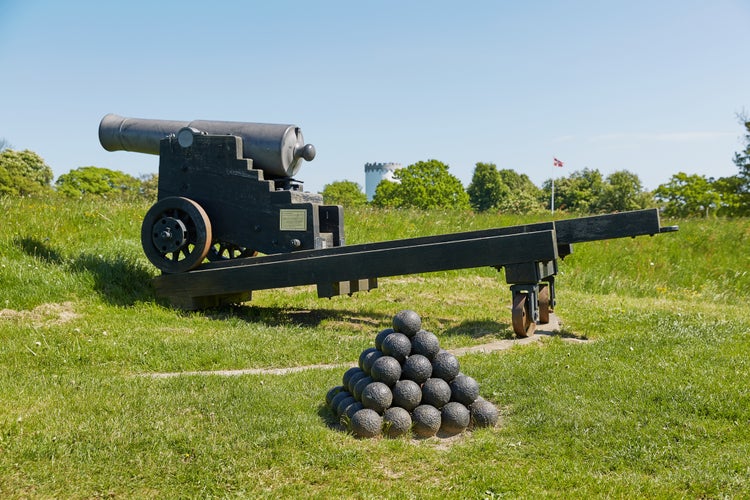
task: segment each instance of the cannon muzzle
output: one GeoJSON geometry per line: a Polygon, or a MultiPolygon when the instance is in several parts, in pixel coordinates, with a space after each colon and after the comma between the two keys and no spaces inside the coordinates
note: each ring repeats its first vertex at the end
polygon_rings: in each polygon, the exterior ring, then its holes
{"type": "Polygon", "coordinates": [[[199,120],[189,122],[120,117],[114,114],[107,114],[101,121],[99,128],[99,141],[106,151],[116,151],[120,150],[158,155],[160,150],[160,141],[165,138],[177,134],[184,128],[212,135],[233,135],[241,138],[243,145],[243,156],[253,160],[253,167],[277,177],[293,177],[301,167],[301,160],[311,161],[315,155],[315,148],[310,144],[305,145],[301,129],[295,125],[199,120]]]}

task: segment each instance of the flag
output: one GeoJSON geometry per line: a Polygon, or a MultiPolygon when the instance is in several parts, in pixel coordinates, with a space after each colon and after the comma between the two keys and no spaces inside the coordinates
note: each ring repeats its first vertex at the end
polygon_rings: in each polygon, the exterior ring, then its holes
{"type": "Polygon", "coordinates": [[[553,166],[556,167],[563,167],[563,162],[557,159],[558,158],[553,158],[553,166]]]}

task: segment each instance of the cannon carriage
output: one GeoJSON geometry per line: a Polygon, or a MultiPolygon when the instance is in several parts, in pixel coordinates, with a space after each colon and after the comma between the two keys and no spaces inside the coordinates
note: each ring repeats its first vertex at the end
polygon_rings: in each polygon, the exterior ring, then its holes
{"type": "Polygon", "coordinates": [[[345,246],[343,208],[324,204],[321,196],[303,191],[301,182],[294,179],[303,161],[311,161],[316,154],[313,145],[305,144],[299,127],[288,125],[203,121],[185,122],[137,119],[106,115],[99,126],[99,138],[104,149],[160,154],[158,200],[145,214],[140,237],[146,257],[164,273],[153,280],[157,294],[168,299],[174,306],[186,309],[198,309],[251,300],[253,290],[316,284],[319,297],[330,297],[374,289],[379,277],[488,266],[503,269],[512,294],[512,328],[519,337],[533,335],[537,324],[546,323],[555,306],[556,282],[559,260],[570,254],[575,243],[677,231],[677,226],[661,227],[658,211],[653,209],[384,242],[345,246]]]}
{"type": "Polygon", "coordinates": [[[207,121],[187,122],[125,118],[109,114],[100,122],[99,139],[104,148],[110,151],[121,150],[159,155],[158,201],[144,216],[141,238],[144,251],[150,262],[166,274],[193,270],[206,260],[217,261],[253,256],[258,253],[272,254],[339,246],[344,243],[342,209],[337,206],[324,205],[322,196],[302,191],[300,182],[292,179],[304,161],[311,161],[315,155],[314,146],[305,143],[299,126],[286,125],[207,121]]]}

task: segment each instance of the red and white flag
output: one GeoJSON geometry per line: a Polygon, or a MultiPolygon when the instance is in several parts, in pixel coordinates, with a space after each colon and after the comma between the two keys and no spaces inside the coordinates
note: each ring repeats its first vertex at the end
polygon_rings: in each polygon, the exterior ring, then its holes
{"type": "Polygon", "coordinates": [[[556,167],[563,167],[563,162],[556,158],[553,158],[553,166],[556,167]]]}

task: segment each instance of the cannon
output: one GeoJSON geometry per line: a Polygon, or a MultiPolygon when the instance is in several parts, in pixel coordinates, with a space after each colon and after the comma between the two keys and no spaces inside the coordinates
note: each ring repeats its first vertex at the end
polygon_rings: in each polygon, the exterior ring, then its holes
{"type": "Polygon", "coordinates": [[[305,143],[300,127],[290,125],[198,120],[189,122],[130,118],[109,114],[100,121],[99,136],[101,145],[108,151],[120,150],[159,155],[158,200],[145,215],[142,226],[141,241],[146,257],[164,273],[184,272],[195,268],[206,260],[213,261],[252,256],[258,253],[273,254],[338,246],[344,243],[342,207],[324,205],[322,196],[302,191],[300,182],[294,179],[303,162],[314,160],[315,147],[305,143]]]}
{"type": "Polygon", "coordinates": [[[650,209],[433,236],[345,246],[342,206],[324,204],[321,195],[304,192],[300,181],[293,179],[303,160],[311,161],[316,154],[313,146],[305,144],[298,126],[205,121],[182,122],[123,118],[108,114],[100,123],[99,138],[104,149],[159,154],[158,201],[146,213],[141,230],[141,240],[146,256],[163,273],[152,281],[157,294],[179,308],[194,310],[250,300],[255,290],[316,284],[319,298],[346,295],[375,288],[379,277],[488,266],[503,270],[512,295],[512,328],[519,337],[533,336],[537,324],[547,323],[556,303],[556,278],[559,260],[570,254],[575,243],[678,231],[678,226],[661,226],[658,209],[650,209]]]}

